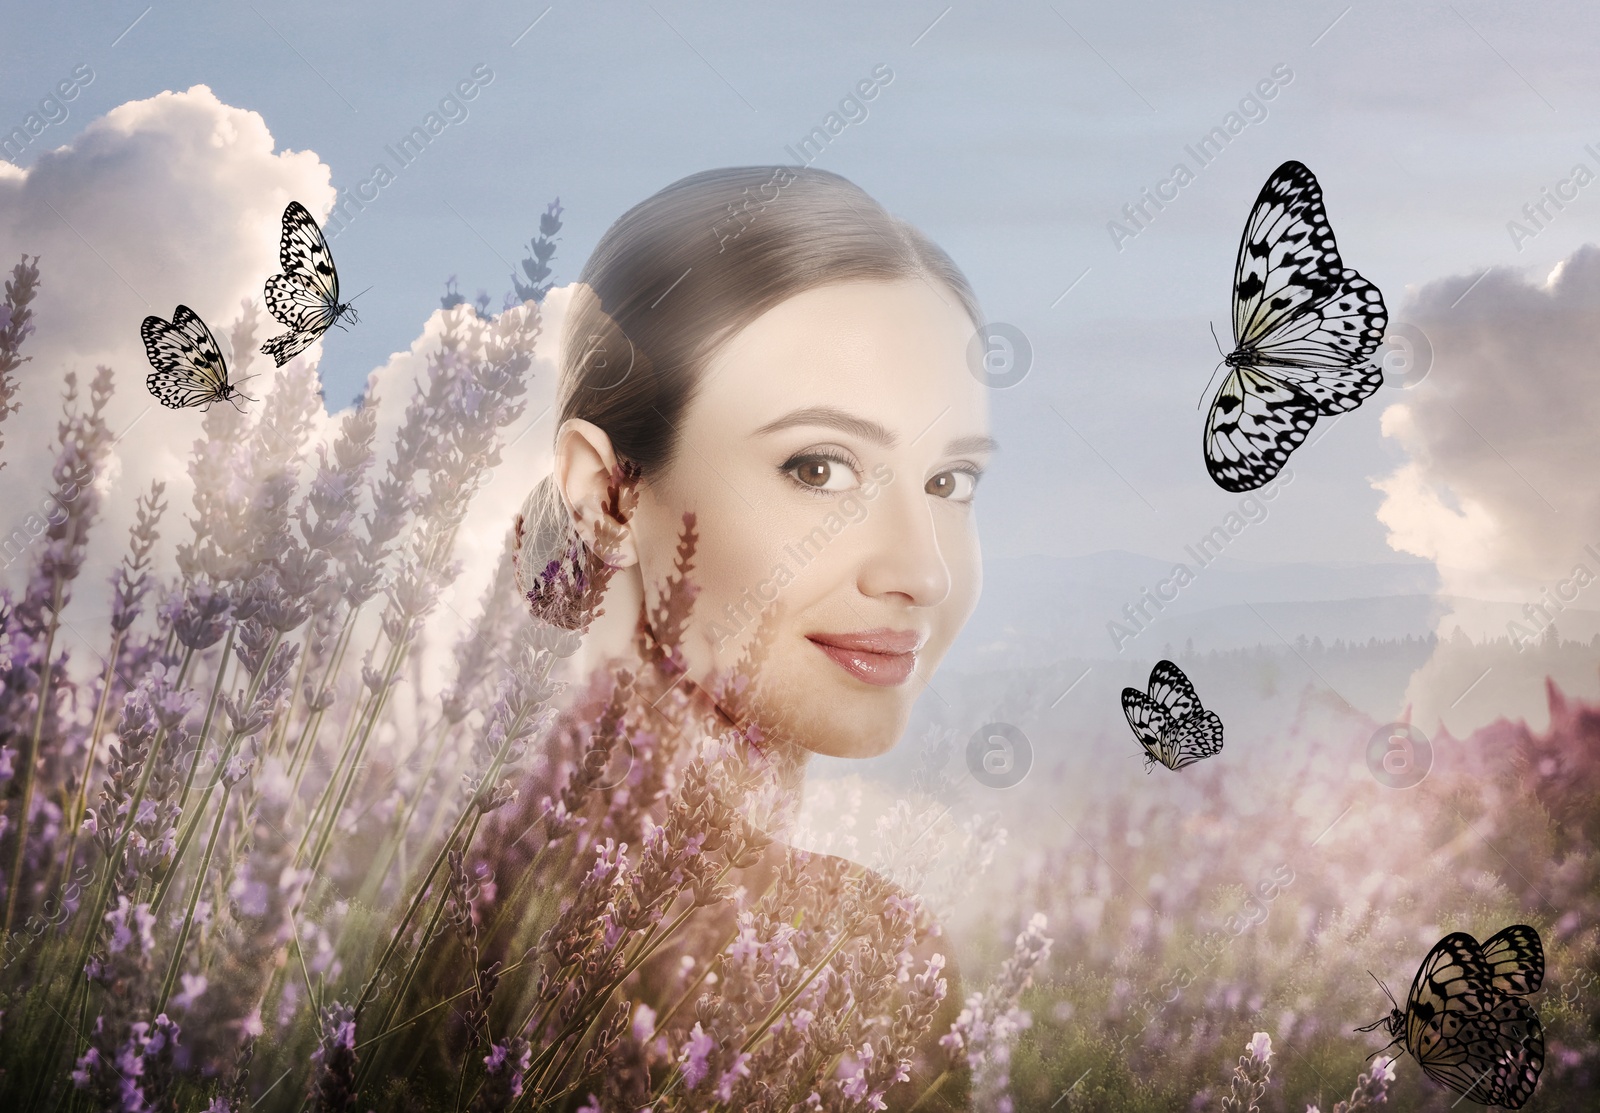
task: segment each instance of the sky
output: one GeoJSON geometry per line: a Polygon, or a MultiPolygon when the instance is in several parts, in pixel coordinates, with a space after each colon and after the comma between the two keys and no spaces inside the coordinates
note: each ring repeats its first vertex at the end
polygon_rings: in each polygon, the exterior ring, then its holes
{"type": "MultiPolygon", "coordinates": [[[[360,323],[323,341],[319,367],[330,409],[346,406],[374,369],[406,363],[451,275],[468,297],[485,288],[498,304],[546,205],[558,196],[565,211],[554,280],[570,283],[603,229],[627,208],[680,176],[721,165],[794,161],[789,149],[882,67],[893,76],[812,164],[847,175],[946,248],[971,277],[990,320],[1020,328],[1034,353],[1023,380],[991,397],[999,452],[979,501],[986,556],[1077,555],[1117,549],[1174,559],[1237,505],[1205,475],[1198,404],[1217,359],[1209,325],[1226,335],[1232,265],[1247,208],[1273,167],[1293,157],[1317,174],[1344,259],[1383,290],[1394,322],[1415,321],[1436,357],[1418,385],[1387,385],[1355,412],[1315,429],[1268,524],[1240,536],[1229,555],[1254,561],[1435,561],[1472,590],[1512,599],[1561,574],[1600,527],[1581,431],[1594,404],[1585,359],[1600,283],[1576,279],[1542,333],[1506,307],[1559,301],[1546,280],[1598,232],[1600,176],[1600,13],[1585,5],[1395,4],[856,4],[600,3],[438,5],[116,3],[3,6],[6,64],[0,71],[0,130],[37,115],[58,118],[0,168],[0,263],[25,251],[46,256],[38,358],[23,370],[39,416],[65,368],[107,360],[137,381],[145,372],[137,322],[185,300],[220,322],[273,270],[277,212],[294,196],[320,215],[385,162],[395,175],[332,241],[345,289],[362,295],[360,323]],[[1123,210],[1194,157],[1186,150],[1234,111],[1253,120],[1133,235],[1123,210]],[[433,111],[455,118],[411,164],[397,168],[390,149],[433,111]],[[71,101],[44,102],[79,74],[71,101]],[[465,81],[473,99],[440,108],[465,81]]],[[[178,458],[189,437],[160,413],[129,441],[178,458]]],[[[8,500],[27,483],[27,463],[7,471],[8,500]]],[[[124,452],[129,483],[144,463],[124,452]]]]}

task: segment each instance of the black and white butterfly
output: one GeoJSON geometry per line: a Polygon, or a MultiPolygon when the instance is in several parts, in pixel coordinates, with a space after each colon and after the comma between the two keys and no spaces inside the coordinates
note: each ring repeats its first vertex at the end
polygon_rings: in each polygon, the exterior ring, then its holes
{"type": "Polygon", "coordinates": [[[1277,475],[1294,449],[1301,445],[1318,418],[1354,409],[1383,383],[1382,370],[1370,358],[1386,335],[1387,313],[1380,291],[1342,261],[1324,209],[1321,189],[1312,173],[1298,161],[1287,161],[1274,172],[1259,193],[1241,238],[1234,275],[1233,316],[1235,350],[1223,358],[1230,371],[1213,399],[1204,430],[1204,453],[1209,473],[1221,488],[1235,492],[1257,489],[1277,475]]]}
{"type": "Polygon", "coordinates": [[[345,317],[356,323],[358,318],[352,304],[339,302],[339,279],[326,240],[308,210],[297,201],[291,201],[283,212],[279,260],[284,273],[270,277],[265,284],[265,300],[270,314],[292,331],[267,340],[260,348],[281,367],[345,317]]]}
{"type": "Polygon", "coordinates": [[[1459,931],[1445,936],[1428,953],[1415,977],[1403,1011],[1396,1003],[1389,1016],[1357,1030],[1370,1032],[1381,1026],[1408,1050],[1431,1079],[1473,1101],[1509,1109],[1521,1108],[1534,1093],[1545,1059],[1544,1037],[1537,1013],[1523,996],[1539,990],[1544,976],[1544,952],[1537,929],[1521,924],[1507,927],[1480,944],[1473,936],[1459,931]]]}
{"type": "Polygon", "coordinates": [[[1174,662],[1162,660],[1155,665],[1150,675],[1147,694],[1129,686],[1122,691],[1122,704],[1129,723],[1146,754],[1146,773],[1157,762],[1175,770],[1219,752],[1223,744],[1223,724],[1215,713],[1204,709],[1190,681],[1174,662]]]}
{"type": "Polygon", "coordinates": [[[141,332],[148,358],[154,370],[147,378],[147,387],[160,403],[170,408],[207,407],[213,402],[241,398],[252,401],[229,382],[227,365],[215,338],[201,318],[185,305],[179,303],[170,322],[154,315],[147,316],[142,323],[141,332]]]}

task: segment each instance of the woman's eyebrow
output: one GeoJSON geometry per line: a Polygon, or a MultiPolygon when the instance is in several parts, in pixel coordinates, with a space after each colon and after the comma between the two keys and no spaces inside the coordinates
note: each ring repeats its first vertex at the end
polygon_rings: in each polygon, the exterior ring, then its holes
{"type": "MultiPolygon", "coordinates": [[[[761,436],[796,426],[822,426],[838,429],[887,448],[893,448],[897,442],[896,435],[880,423],[851,414],[832,406],[816,406],[795,410],[757,429],[752,436],[761,436]]],[[[998,451],[998,442],[986,435],[970,435],[952,440],[946,447],[946,455],[998,451]]]]}
{"type": "Polygon", "coordinates": [[[795,426],[824,426],[850,433],[887,448],[893,448],[897,442],[896,435],[880,423],[853,415],[832,406],[818,406],[798,409],[755,430],[754,436],[762,436],[795,426]]]}
{"type": "Polygon", "coordinates": [[[946,447],[945,454],[950,455],[969,453],[976,453],[997,452],[1000,444],[993,438],[985,435],[974,435],[953,439],[946,447]]]}

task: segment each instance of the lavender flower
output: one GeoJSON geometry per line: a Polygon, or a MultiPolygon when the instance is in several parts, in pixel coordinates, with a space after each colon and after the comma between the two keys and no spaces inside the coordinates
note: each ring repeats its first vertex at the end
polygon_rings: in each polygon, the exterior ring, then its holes
{"type": "Polygon", "coordinates": [[[88,1092],[102,1108],[141,1111],[165,1108],[179,1064],[178,1027],[163,1014],[150,1021],[138,1018],[140,1003],[147,989],[155,945],[155,918],[147,903],[133,904],[125,894],[105,916],[98,937],[103,947],[90,961],[88,976],[101,987],[103,1008],[91,1025],[88,1044],[70,1077],[76,1088],[88,1092]]]}
{"type": "MultiPolygon", "coordinates": [[[[242,844],[225,900],[207,929],[216,957],[205,972],[175,970],[173,981],[189,995],[186,1022],[195,1047],[195,1061],[205,1075],[225,1075],[253,1053],[254,1040],[263,1033],[262,1011],[275,1001],[268,996],[275,972],[298,960],[289,958],[289,950],[298,936],[304,943],[305,926],[297,930],[294,910],[303,903],[313,874],[293,864],[294,846],[285,840],[287,800],[273,792],[263,792],[245,812],[250,818],[248,839],[242,844]]],[[[170,998],[175,1008],[184,993],[170,998]]]]}
{"type": "Polygon", "coordinates": [[[85,831],[96,839],[105,858],[114,860],[118,843],[127,835],[115,891],[130,892],[152,878],[173,851],[179,808],[178,796],[184,777],[185,737],[176,729],[194,707],[193,692],[177,688],[177,669],[159,665],[152,666],[141,685],[126,696],[114,743],[108,757],[106,781],[97,806],[85,819],[85,831]],[[154,748],[163,737],[175,734],[158,748],[154,748]]]}
{"type": "Polygon", "coordinates": [[[356,1052],[356,1032],[353,1006],[340,1002],[323,1008],[320,1020],[322,1033],[312,1057],[314,1066],[308,1099],[313,1113],[348,1113],[358,1107],[355,1084],[356,1052]]]}
{"type": "MultiPolygon", "coordinates": [[[[1349,1099],[1340,1101],[1335,1105],[1333,1113],[1366,1113],[1374,1107],[1388,1101],[1388,1085],[1395,1077],[1392,1058],[1381,1055],[1373,1061],[1370,1068],[1359,1077],[1349,1099]]],[[[1307,1107],[1307,1113],[1319,1113],[1315,1105],[1307,1107]]]]}
{"type": "Polygon", "coordinates": [[[716,1047],[715,1042],[710,1035],[703,1030],[702,1023],[697,1021],[688,1039],[679,1053],[679,1062],[685,1087],[693,1092],[709,1076],[709,1059],[716,1047]]]}
{"type": "Polygon", "coordinates": [[[472,1113],[505,1113],[515,1105],[523,1092],[523,1075],[528,1070],[532,1056],[532,1048],[526,1039],[517,1037],[503,1042],[493,1044],[484,1058],[485,1074],[484,1084],[470,1108],[472,1113]]]}
{"type": "Polygon", "coordinates": [[[1239,1058],[1231,1079],[1231,1092],[1223,1097],[1221,1103],[1222,1113],[1259,1113],[1258,1101],[1264,1096],[1270,1077],[1272,1052],[1270,1035],[1265,1032],[1256,1032],[1246,1047],[1246,1054],[1239,1058]]]}
{"type": "MultiPolygon", "coordinates": [[[[26,592],[6,616],[6,645],[3,654],[10,666],[0,695],[0,735],[19,739],[17,810],[7,812],[12,844],[4,918],[6,932],[26,915],[28,904],[39,897],[37,885],[26,884],[25,876],[38,883],[61,852],[53,846],[58,828],[49,816],[34,841],[37,777],[57,777],[78,764],[76,751],[83,743],[83,731],[69,729],[60,717],[73,690],[67,674],[66,655],[56,645],[61,613],[72,597],[72,586],[86,561],[89,533],[99,508],[99,493],[91,483],[109,452],[113,440],[103,415],[112,393],[111,370],[101,366],[91,384],[89,410],[79,410],[76,374],[67,373],[63,420],[57,426],[59,448],[53,470],[55,490],[26,592]]],[[[60,807],[52,803],[53,820],[59,820],[60,807]]]]}
{"type": "Polygon", "coordinates": [[[208,648],[222,639],[227,627],[227,618],[234,602],[227,593],[216,589],[204,581],[195,581],[179,602],[180,609],[171,617],[172,630],[178,642],[188,649],[197,652],[208,648]]]}
{"type": "Polygon", "coordinates": [[[1019,1006],[1020,997],[1032,982],[1036,970],[1048,957],[1053,941],[1043,933],[1047,922],[1043,913],[1034,913],[1024,931],[1017,936],[1014,951],[989,989],[970,996],[952,1028],[939,1041],[953,1060],[962,1055],[974,1073],[973,1088],[982,1104],[997,1106],[1010,1100],[1005,1093],[1009,1079],[1010,1050],[1017,1034],[1031,1023],[1029,1016],[1019,1006]]]}
{"type": "Polygon", "coordinates": [[[165,490],[165,482],[153,481],[149,493],[138,499],[135,524],[130,529],[130,548],[112,577],[113,600],[110,626],[114,635],[123,636],[139,617],[143,600],[151,586],[151,554],[159,537],[158,526],[168,504],[161,500],[165,490]]]}
{"type": "Polygon", "coordinates": [[[375,391],[368,391],[360,405],[342,420],[339,437],[333,442],[331,454],[327,445],[317,445],[318,466],[304,497],[295,512],[302,536],[309,547],[341,560],[349,559],[355,552],[356,544],[351,534],[362,482],[374,458],[374,439],[376,430],[378,398],[375,391]]]}
{"type": "MultiPolygon", "coordinates": [[[[19,355],[23,342],[33,330],[31,305],[39,282],[38,256],[34,256],[31,262],[25,254],[12,270],[12,277],[5,285],[5,301],[0,306],[0,424],[21,406],[15,401],[17,384],[11,373],[30,358],[19,355]]],[[[0,437],[0,450],[5,446],[0,437]]]]}
{"type": "Polygon", "coordinates": [[[529,257],[522,260],[522,267],[528,280],[525,284],[514,271],[511,277],[517,302],[541,302],[553,285],[549,280],[552,272],[549,263],[556,249],[555,237],[562,227],[560,216],[563,210],[557,197],[547,208],[540,221],[540,235],[528,243],[529,257]]]}

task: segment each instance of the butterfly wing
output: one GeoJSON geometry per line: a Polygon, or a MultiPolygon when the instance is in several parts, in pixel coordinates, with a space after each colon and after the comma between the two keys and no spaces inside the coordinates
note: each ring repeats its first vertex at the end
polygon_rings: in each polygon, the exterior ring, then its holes
{"type": "Polygon", "coordinates": [[[1262,187],[1247,219],[1238,250],[1234,279],[1233,326],[1236,348],[1260,342],[1298,318],[1333,291],[1327,275],[1344,269],[1322,205],[1320,188],[1310,170],[1294,160],[1283,163],[1262,187]]]}
{"type": "Polygon", "coordinates": [[[308,210],[297,201],[289,203],[283,214],[279,261],[284,273],[268,278],[264,291],[267,307],[272,316],[292,331],[264,342],[261,350],[273,357],[279,367],[319,338],[341,315],[338,275],[325,239],[308,210]]]}
{"type": "Polygon", "coordinates": [[[1162,707],[1171,720],[1182,720],[1201,707],[1201,702],[1191,683],[1181,669],[1171,661],[1161,659],[1153,668],[1149,679],[1148,692],[1150,699],[1162,707]]]}
{"type": "Polygon", "coordinates": [[[1477,1039],[1469,1044],[1479,1062],[1493,1055],[1493,1068],[1488,1078],[1490,1103],[1512,1109],[1521,1108],[1534,1093],[1545,1059],[1545,1046],[1541,1023],[1533,1006],[1520,997],[1506,994],[1477,1026],[1477,1039]]]}
{"type": "Polygon", "coordinates": [[[284,275],[275,275],[266,282],[265,297],[269,310],[275,318],[289,326],[291,331],[269,339],[260,349],[273,357],[277,366],[281,366],[305,349],[326,331],[331,320],[318,295],[303,285],[294,282],[284,275]]]}
{"type": "Polygon", "coordinates": [[[1291,452],[1303,442],[1320,414],[1315,398],[1298,387],[1274,378],[1253,367],[1237,367],[1230,372],[1213,401],[1204,430],[1204,452],[1209,473],[1219,486],[1233,493],[1253,490],[1272,480],[1280,472],[1291,452]]]}
{"type": "Polygon", "coordinates": [[[1381,342],[1388,319],[1380,292],[1356,272],[1344,265],[1326,214],[1321,187],[1307,167],[1294,160],[1283,163],[1265,183],[1248,217],[1236,260],[1233,314],[1235,346],[1256,348],[1265,355],[1296,361],[1307,358],[1350,366],[1371,354],[1381,342]],[[1314,335],[1321,343],[1305,346],[1314,335]]]}
{"type": "Polygon", "coordinates": [[[1484,950],[1472,936],[1458,932],[1445,936],[1433,948],[1420,967],[1407,1001],[1405,1039],[1407,1048],[1431,1079],[1474,1101],[1517,1108],[1531,1095],[1544,1062],[1543,1032],[1533,1007],[1521,998],[1496,989],[1484,950]]]}
{"type": "Polygon", "coordinates": [[[1301,315],[1284,321],[1281,328],[1255,343],[1260,367],[1272,376],[1296,386],[1316,400],[1320,415],[1330,415],[1354,409],[1383,384],[1383,369],[1369,358],[1380,344],[1388,321],[1380,291],[1352,269],[1344,268],[1329,299],[1301,315]]]}
{"type": "Polygon", "coordinates": [[[1166,710],[1144,693],[1135,688],[1127,687],[1122,691],[1122,702],[1126,717],[1137,739],[1151,761],[1161,760],[1160,742],[1169,722],[1166,710]]]}
{"type": "Polygon", "coordinates": [[[329,306],[338,305],[339,281],[327,243],[317,223],[306,208],[297,201],[291,201],[284,211],[282,237],[280,243],[280,263],[285,275],[314,289],[329,306]]]}
{"type": "Polygon", "coordinates": [[[144,318],[141,334],[153,371],[147,378],[147,387],[160,403],[171,408],[205,405],[228,396],[232,393],[225,361],[214,337],[207,326],[189,307],[179,304],[170,323],[155,315],[144,318]]]}
{"type": "Polygon", "coordinates": [[[1505,928],[1482,943],[1484,963],[1492,986],[1503,993],[1519,996],[1538,991],[1542,984],[1545,968],[1545,959],[1541,940],[1537,930],[1528,925],[1520,924],[1505,928]]]}
{"type": "Polygon", "coordinates": [[[1208,468],[1218,485],[1233,492],[1255,489],[1274,477],[1319,417],[1353,409],[1382,384],[1382,370],[1368,359],[1382,341],[1388,318],[1380,291],[1358,273],[1344,265],[1324,209],[1320,187],[1305,165],[1291,160],[1282,164],[1262,187],[1242,235],[1235,268],[1233,318],[1235,342],[1234,369],[1215,398],[1206,425],[1205,450],[1208,468]]]}
{"type": "Polygon", "coordinates": [[[1430,951],[1419,968],[1408,995],[1406,1013],[1406,1042],[1408,1050],[1421,1061],[1424,1055],[1437,1041],[1437,1022],[1449,1011],[1461,1012],[1463,1004],[1473,1006],[1465,1011],[1482,1012],[1481,998],[1489,987],[1483,974],[1481,950],[1475,938],[1466,933],[1454,932],[1441,939],[1430,951]]]}
{"type": "Polygon", "coordinates": [[[1223,744],[1223,723],[1214,712],[1201,709],[1170,728],[1162,743],[1160,760],[1170,768],[1176,770],[1219,752],[1223,744]]]}
{"type": "Polygon", "coordinates": [[[1512,1109],[1521,1107],[1533,1093],[1543,1066],[1545,1054],[1542,1027],[1532,1006],[1522,998],[1490,991],[1486,1010],[1477,1013],[1447,1012],[1439,1021],[1430,1046],[1417,1060],[1430,1078],[1471,1100],[1512,1109]]]}

